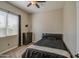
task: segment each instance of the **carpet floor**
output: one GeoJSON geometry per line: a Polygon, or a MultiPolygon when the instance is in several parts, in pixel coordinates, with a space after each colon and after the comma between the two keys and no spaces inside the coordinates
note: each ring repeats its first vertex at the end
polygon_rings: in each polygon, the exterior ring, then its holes
{"type": "Polygon", "coordinates": [[[14,49],[3,54],[2,53],[2,57],[1,55],[0,58],[21,58],[22,55],[26,50],[28,46],[33,44],[34,43],[29,43],[31,44],[20,46],[22,47],[18,47],[14,49]]]}

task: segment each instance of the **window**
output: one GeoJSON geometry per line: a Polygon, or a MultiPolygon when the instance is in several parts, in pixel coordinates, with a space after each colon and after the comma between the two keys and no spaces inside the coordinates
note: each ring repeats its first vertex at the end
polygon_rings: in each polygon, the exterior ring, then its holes
{"type": "Polygon", "coordinates": [[[3,12],[5,11],[0,11],[0,37],[10,36],[15,35],[19,34],[18,33],[18,19],[19,19],[17,15],[11,13],[3,12]]]}
{"type": "Polygon", "coordinates": [[[2,37],[6,35],[6,31],[5,33],[6,27],[6,17],[7,13],[0,11],[0,37],[2,37]]]}
{"type": "Polygon", "coordinates": [[[7,31],[7,35],[10,35],[8,36],[18,34],[17,31],[18,33],[18,16],[14,15],[9,13],[8,16],[8,22],[7,31]]]}

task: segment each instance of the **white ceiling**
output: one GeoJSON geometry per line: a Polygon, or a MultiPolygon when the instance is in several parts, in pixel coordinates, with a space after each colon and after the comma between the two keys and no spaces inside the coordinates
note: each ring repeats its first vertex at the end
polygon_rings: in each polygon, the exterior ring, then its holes
{"type": "Polygon", "coordinates": [[[61,8],[63,8],[64,4],[64,2],[62,1],[47,1],[44,3],[39,3],[40,7],[40,8],[35,7],[37,6],[32,6],[32,5],[29,7],[27,7],[27,4],[30,2],[26,1],[10,1],[8,2],[16,6],[17,7],[18,7],[30,13],[32,13],[43,12],[53,10],[61,8]]]}

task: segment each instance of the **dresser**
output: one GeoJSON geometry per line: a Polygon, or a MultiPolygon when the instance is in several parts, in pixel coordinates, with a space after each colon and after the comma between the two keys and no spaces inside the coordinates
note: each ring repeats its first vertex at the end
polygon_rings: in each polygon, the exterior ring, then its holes
{"type": "Polygon", "coordinates": [[[26,45],[32,42],[32,32],[26,32],[28,33],[23,33],[23,45],[26,45]]]}

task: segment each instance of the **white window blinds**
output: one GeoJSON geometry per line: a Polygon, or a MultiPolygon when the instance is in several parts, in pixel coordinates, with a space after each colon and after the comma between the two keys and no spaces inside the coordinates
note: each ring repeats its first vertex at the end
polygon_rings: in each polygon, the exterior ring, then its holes
{"type": "Polygon", "coordinates": [[[18,33],[18,16],[14,15],[10,13],[8,15],[8,21],[7,19],[8,23],[7,30],[7,35],[10,35],[8,36],[13,35],[17,35],[18,33]]]}
{"type": "Polygon", "coordinates": [[[18,33],[18,21],[19,19],[17,15],[10,13],[2,11],[0,11],[0,37],[10,36],[15,35],[19,34],[18,33]]]}

